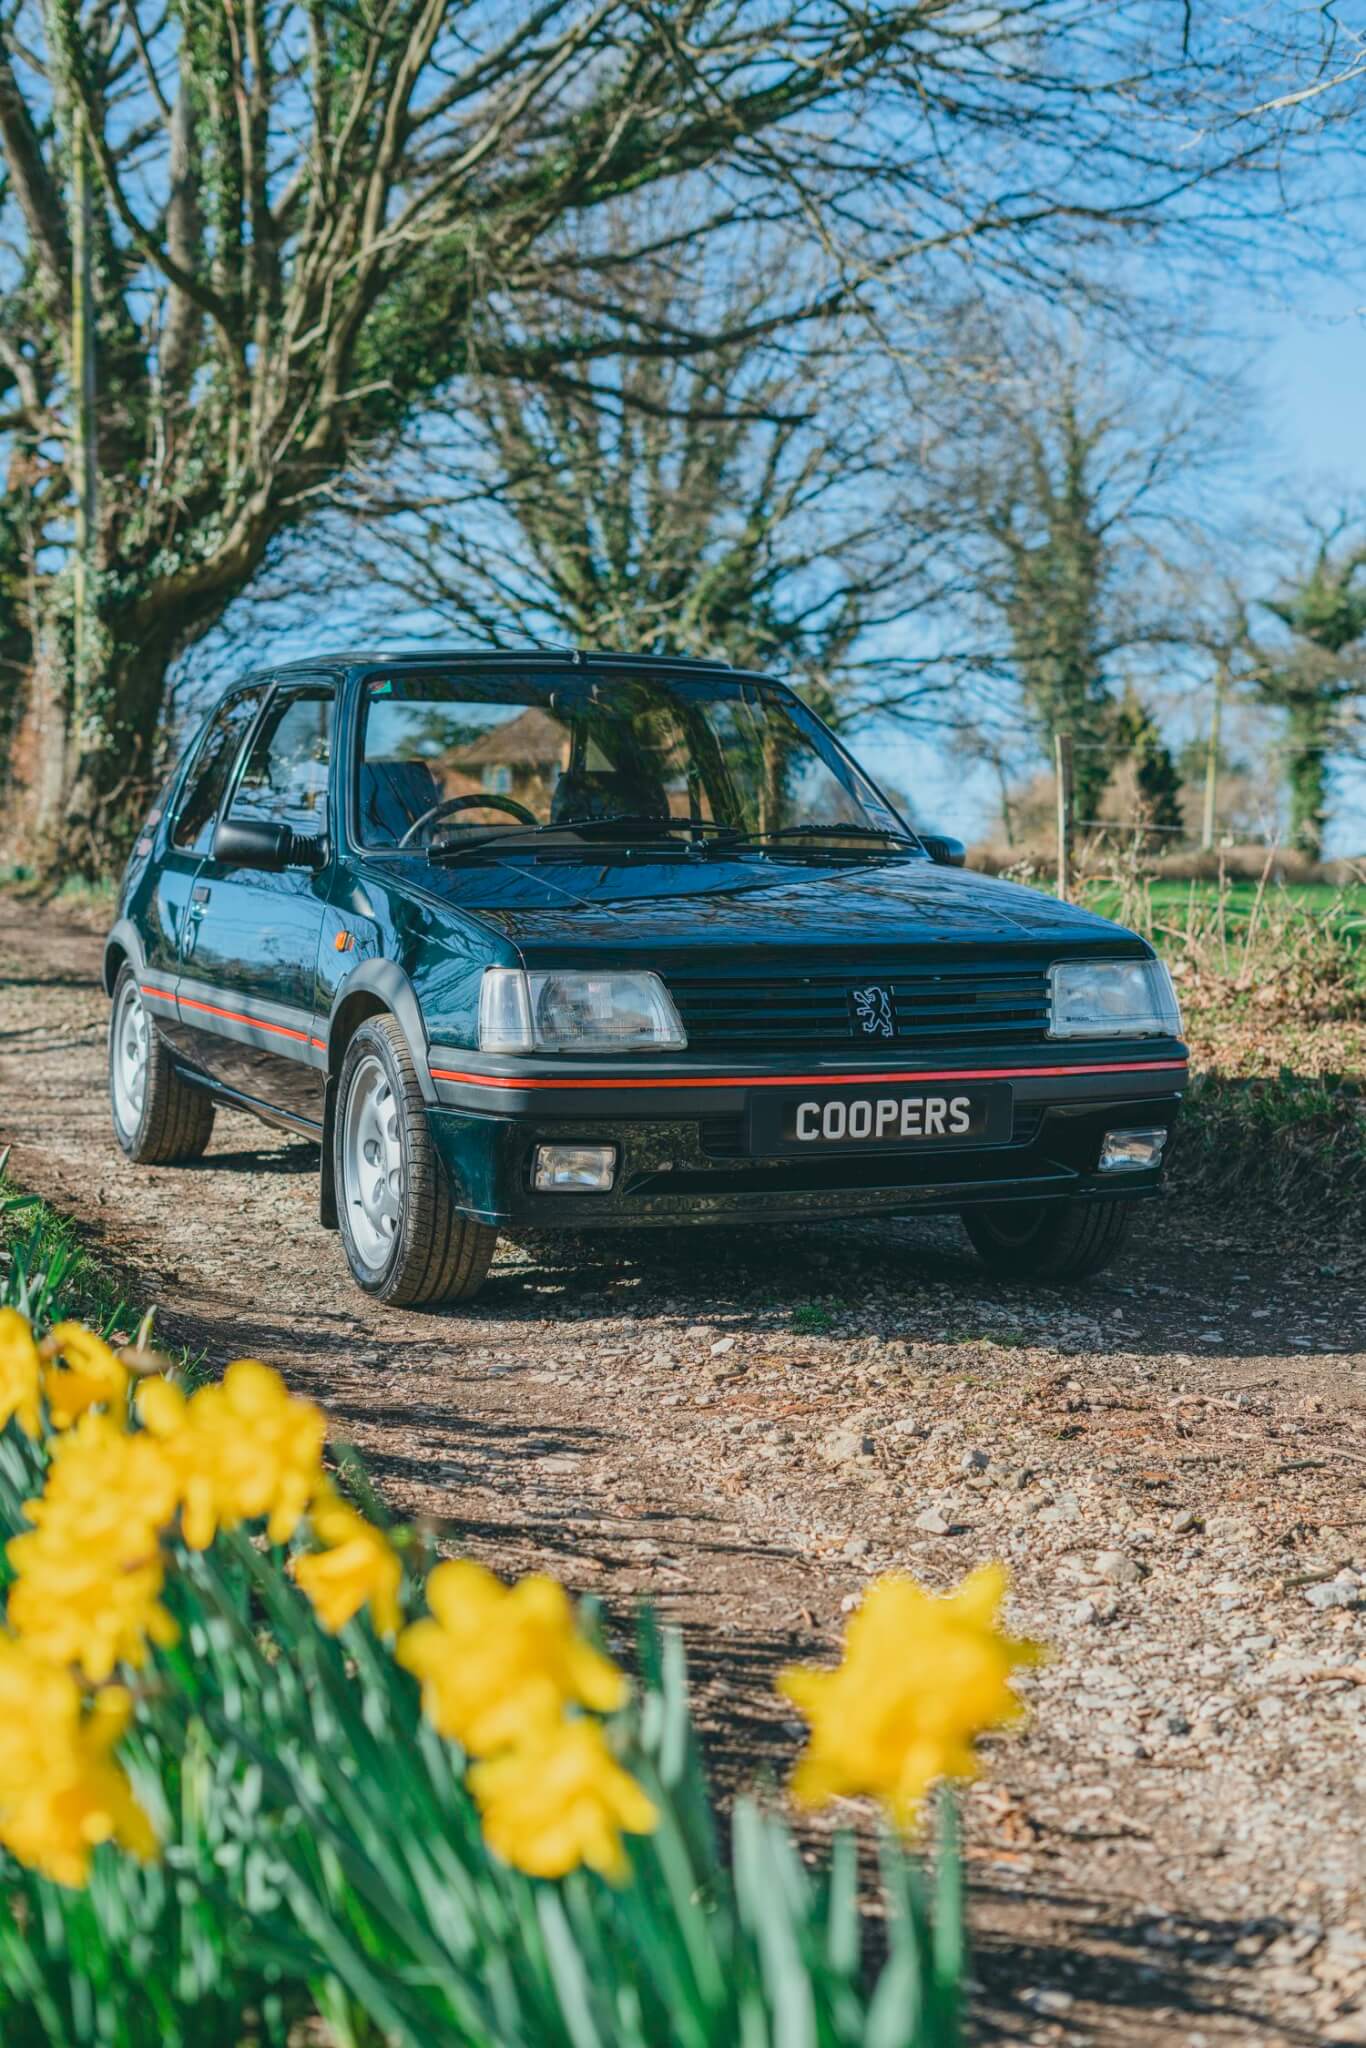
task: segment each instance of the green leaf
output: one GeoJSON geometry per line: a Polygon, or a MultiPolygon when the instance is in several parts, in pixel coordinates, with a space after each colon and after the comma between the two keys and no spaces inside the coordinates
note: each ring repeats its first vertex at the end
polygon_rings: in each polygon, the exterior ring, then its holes
{"type": "Polygon", "coordinates": [[[852,1976],[858,1967],[860,1948],[858,1909],[858,1864],[856,1839],[847,1831],[841,1831],[834,1839],[831,1855],[827,1909],[826,1949],[832,1968],[842,1975],[852,1976]]]}
{"type": "Polygon", "coordinates": [[[603,2039],[594,2020],[587,1973],[567,1921],[560,1897],[547,1887],[538,1891],[537,1908],[546,1943],[546,1949],[567,2032],[573,2048],[603,2048],[603,2039]]]}

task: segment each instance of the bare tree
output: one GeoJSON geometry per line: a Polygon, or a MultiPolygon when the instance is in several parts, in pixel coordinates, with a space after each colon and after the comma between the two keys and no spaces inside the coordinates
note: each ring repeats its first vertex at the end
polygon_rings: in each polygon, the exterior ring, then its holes
{"type": "Polygon", "coordinates": [[[1094,821],[1117,759],[1144,725],[1136,689],[1146,669],[1159,670],[1203,633],[1201,607],[1182,571],[1199,536],[1191,485],[1220,458],[1223,403],[1210,383],[1193,391],[1178,380],[1158,389],[1147,362],[1085,339],[1074,322],[1017,322],[966,334],[955,354],[946,403],[957,424],[940,442],[951,462],[939,496],[957,506],[957,526],[948,541],[970,595],[963,614],[966,631],[943,655],[958,670],[969,750],[1001,772],[1006,758],[1051,760],[1055,734],[1072,735],[1077,814],[1094,821]]]}
{"type": "Polygon", "coordinates": [[[1255,74],[1266,96],[1253,106],[1232,109],[1234,119],[1293,112],[1327,120],[1348,119],[1360,112],[1362,87],[1366,82],[1366,26],[1343,20],[1337,8],[1315,0],[1280,0],[1276,6],[1250,8],[1230,18],[1230,30],[1249,39],[1254,56],[1255,74]]]}
{"type": "MultiPolygon", "coordinates": [[[[627,245],[569,261],[565,229],[651,183],[688,184],[694,237],[724,236],[746,221],[803,230],[818,265],[763,316],[770,326],[892,290],[894,279],[971,255],[976,274],[1055,287],[1111,233],[1149,232],[1165,217],[1210,232],[1192,197],[1206,176],[1247,169],[1261,130],[1192,151],[1188,126],[1226,49],[1115,0],[1011,0],[992,8],[925,0],[867,9],[793,1],[689,0],[663,14],[642,0],[538,0],[481,9],[453,0],[173,0],[4,0],[0,8],[0,430],[18,455],[20,561],[0,557],[0,612],[20,628],[32,810],[25,822],[50,861],[99,861],[116,829],[122,796],[144,771],[170,664],[248,584],[275,539],[304,520],[365,444],[410,424],[481,348],[480,368],[531,376],[621,351],[611,314],[641,249],[627,245]],[[518,307],[556,305],[558,319],[519,331],[518,307]]],[[[633,326],[632,352],[665,359],[738,334],[724,319],[703,336],[669,322],[633,326]]]]}
{"type": "MultiPolygon", "coordinates": [[[[907,377],[852,316],[803,331],[799,342],[757,334],[685,358],[631,353],[633,330],[684,326],[698,296],[668,265],[644,266],[616,320],[623,352],[581,372],[464,378],[421,430],[342,485],[328,530],[332,588],[368,591],[387,607],[415,608],[437,633],[492,641],[545,637],[566,644],[706,656],[789,673],[836,716],[874,634],[932,602],[936,521],[925,490],[930,474],[905,420],[907,377]]],[[[732,259],[729,302],[740,325],[757,330],[778,292],[772,268],[732,259]]],[[[316,589],[318,546],[302,535],[298,569],[316,589]]]]}

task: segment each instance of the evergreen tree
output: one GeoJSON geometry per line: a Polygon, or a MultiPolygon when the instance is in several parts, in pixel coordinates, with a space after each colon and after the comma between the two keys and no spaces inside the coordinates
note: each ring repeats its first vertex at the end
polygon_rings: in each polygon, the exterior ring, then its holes
{"type": "Polygon", "coordinates": [[[1132,771],[1141,824],[1149,828],[1180,828],[1182,821],[1180,799],[1183,777],[1150,711],[1133,687],[1128,685],[1113,718],[1112,729],[1115,761],[1128,761],[1132,771]]]}
{"type": "Polygon", "coordinates": [[[1344,520],[1320,534],[1310,563],[1282,595],[1264,604],[1290,635],[1287,648],[1262,652],[1253,687],[1262,700],[1284,712],[1291,843],[1314,859],[1321,857],[1329,806],[1330,759],[1335,744],[1341,740],[1347,707],[1366,689],[1366,540],[1341,545],[1344,520]]]}

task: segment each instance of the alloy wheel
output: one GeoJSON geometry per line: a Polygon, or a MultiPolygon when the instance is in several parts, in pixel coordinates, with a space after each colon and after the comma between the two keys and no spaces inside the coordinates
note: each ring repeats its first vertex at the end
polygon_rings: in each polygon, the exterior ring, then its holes
{"type": "Polygon", "coordinates": [[[150,1048],[150,1021],[137,987],[130,983],[124,990],[115,1015],[111,1037],[111,1076],[114,1107],[120,1130],[131,1139],[138,1129],[146,1097],[150,1048]]]}
{"type": "Polygon", "coordinates": [[[379,1059],[368,1054],[356,1067],[347,1095],[344,1113],[342,1153],[343,1189],[352,1240],[363,1262],[370,1270],[378,1272],[388,1261],[402,1222],[404,1194],[404,1162],[398,1108],[389,1078],[379,1059]]]}

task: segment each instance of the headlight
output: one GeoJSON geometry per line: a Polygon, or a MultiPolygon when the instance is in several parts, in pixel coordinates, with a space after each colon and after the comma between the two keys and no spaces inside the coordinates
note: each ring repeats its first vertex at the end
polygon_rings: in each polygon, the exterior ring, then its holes
{"type": "Polygon", "coordinates": [[[498,1052],[569,1051],[586,1053],[685,1048],[688,1039],[663,982],[653,972],[610,972],[492,968],[485,971],[480,996],[479,1049],[498,1052]]]}
{"type": "Polygon", "coordinates": [[[1182,1029],[1180,1010],[1168,970],[1159,959],[1118,961],[1081,961],[1057,963],[1050,970],[1051,1013],[1050,1034],[1053,1038],[1131,1037],[1153,1035],[1180,1037],[1182,1029]]]}

